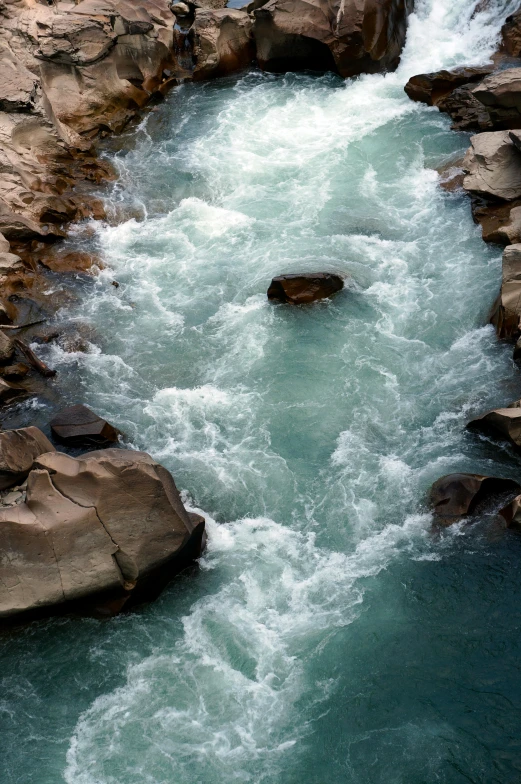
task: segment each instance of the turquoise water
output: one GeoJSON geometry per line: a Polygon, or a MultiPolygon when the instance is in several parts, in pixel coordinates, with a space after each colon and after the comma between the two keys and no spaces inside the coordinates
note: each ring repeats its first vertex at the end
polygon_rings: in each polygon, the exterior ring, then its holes
{"type": "Polygon", "coordinates": [[[500,282],[500,249],[483,244],[465,198],[440,190],[436,170],[466,150],[469,136],[450,132],[447,117],[407,99],[402,87],[412,73],[487,60],[511,3],[498,0],[473,17],[476,1],[418,0],[401,66],[396,73],[344,82],[332,75],[267,75],[254,71],[208,84],[184,85],[122,141],[127,152],[110,152],[122,176],[107,198],[115,210],[140,215],[116,226],[98,225],[93,243],[108,265],[94,284],[83,284],[73,318],[98,330],[89,354],[70,354],[49,346],[47,359],[58,366],[64,394],[73,402],[82,399],[121,428],[133,446],[147,449],[171,469],[188,503],[208,516],[209,547],[199,569],[176,580],[155,604],[107,622],[61,619],[38,623],[0,640],[0,751],[2,784],[337,784],[413,784],[521,781],[520,583],[521,540],[484,520],[434,535],[424,495],[435,478],[454,469],[518,476],[518,458],[462,429],[474,412],[520,397],[521,379],[511,360],[511,347],[499,344],[486,318],[500,282]],[[330,301],[300,310],[267,303],[265,293],[272,275],[301,270],[331,270],[347,276],[345,290],[330,301]]]}

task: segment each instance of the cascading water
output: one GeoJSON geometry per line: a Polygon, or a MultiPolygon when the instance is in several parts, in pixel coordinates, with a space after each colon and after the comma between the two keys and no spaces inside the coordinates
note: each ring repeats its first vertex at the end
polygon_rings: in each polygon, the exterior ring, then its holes
{"type": "Polygon", "coordinates": [[[198,572],[176,580],[154,605],[107,622],[52,619],[2,641],[0,749],[4,784],[259,784],[519,782],[520,770],[519,624],[519,540],[481,524],[433,536],[423,497],[433,479],[454,469],[516,476],[517,458],[462,430],[472,413],[520,396],[519,374],[486,320],[499,278],[500,252],[483,244],[465,198],[440,191],[435,170],[468,147],[468,135],[450,133],[447,117],[407,99],[402,87],[413,73],[488,61],[502,22],[516,3],[496,0],[475,13],[477,0],[418,0],[399,71],[345,82],[332,75],[269,75],[255,72],[209,84],[183,85],[128,138],[131,150],[114,158],[122,176],[109,198],[142,212],[144,219],[97,227],[96,243],[109,267],[84,294],[74,317],[96,324],[100,338],[89,354],[67,354],[50,347],[49,360],[60,367],[65,395],[76,401],[80,378],[82,399],[169,467],[193,504],[211,515],[208,551],[198,572]],[[349,276],[346,289],[331,301],[299,310],[267,303],[265,291],[273,274],[302,270],[333,270],[349,276]]]}

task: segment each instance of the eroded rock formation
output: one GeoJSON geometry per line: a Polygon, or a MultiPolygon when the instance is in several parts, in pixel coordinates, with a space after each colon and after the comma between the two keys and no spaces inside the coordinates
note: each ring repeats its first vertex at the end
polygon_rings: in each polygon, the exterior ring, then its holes
{"type": "Polygon", "coordinates": [[[448,526],[473,513],[482,504],[509,493],[512,495],[521,488],[517,481],[475,474],[455,473],[440,478],[431,486],[430,501],[433,508],[436,523],[443,526],[448,526]]]}
{"type": "Polygon", "coordinates": [[[506,407],[492,410],[475,419],[468,423],[467,427],[472,430],[478,431],[500,440],[508,442],[517,450],[521,449],[521,401],[516,401],[506,407]]]}
{"type": "Polygon", "coordinates": [[[362,73],[373,73],[395,68],[398,64],[406,33],[407,17],[413,6],[412,0],[314,0],[271,0],[255,11],[254,31],[257,48],[257,60],[263,69],[276,72],[307,69],[316,70],[335,70],[345,78],[362,73]]]}
{"type": "Polygon", "coordinates": [[[79,602],[82,608],[110,613],[139,600],[156,595],[167,581],[201,553],[205,522],[195,515],[192,519],[184,508],[171,475],[146,453],[112,449],[88,453],[77,459],[50,450],[36,458],[28,477],[25,501],[0,510],[0,551],[2,555],[0,589],[0,617],[6,618],[31,611],[59,611],[79,602]]]}

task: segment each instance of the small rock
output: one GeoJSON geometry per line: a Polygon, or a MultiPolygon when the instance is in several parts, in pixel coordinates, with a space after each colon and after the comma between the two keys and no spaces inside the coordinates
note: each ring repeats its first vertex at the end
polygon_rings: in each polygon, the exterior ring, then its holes
{"type": "Polygon", "coordinates": [[[17,503],[23,499],[23,493],[17,490],[13,490],[1,498],[3,505],[13,505],[17,503]]]}
{"type": "Polygon", "coordinates": [[[190,7],[186,3],[182,2],[177,2],[170,5],[170,9],[174,15],[183,17],[190,15],[190,7]]]}
{"type": "Polygon", "coordinates": [[[8,362],[12,358],[14,351],[14,344],[12,339],[8,337],[5,333],[0,330],[0,364],[4,364],[8,362]]]}
{"type": "Polygon", "coordinates": [[[50,422],[52,435],[57,441],[74,446],[89,445],[105,445],[117,443],[120,432],[110,424],[83,405],[76,405],[64,409],[50,422]]]}
{"type": "Polygon", "coordinates": [[[0,404],[5,404],[9,402],[18,397],[23,396],[27,394],[25,390],[14,386],[6,381],[0,378],[0,404]]]}
{"type": "Polygon", "coordinates": [[[268,298],[291,304],[306,304],[329,297],[343,288],[344,284],[341,277],[332,273],[303,273],[283,275],[273,278],[267,293],[268,298]]]}
{"type": "Polygon", "coordinates": [[[431,489],[430,500],[433,507],[436,523],[443,526],[448,526],[460,520],[473,512],[479,504],[510,491],[514,492],[521,490],[521,486],[516,482],[512,480],[473,474],[455,473],[442,477],[435,482],[431,489]]]}
{"type": "Polygon", "coordinates": [[[30,370],[29,366],[28,366],[23,363],[18,363],[14,365],[10,365],[0,369],[1,375],[6,378],[15,380],[24,378],[28,374],[30,370]]]}

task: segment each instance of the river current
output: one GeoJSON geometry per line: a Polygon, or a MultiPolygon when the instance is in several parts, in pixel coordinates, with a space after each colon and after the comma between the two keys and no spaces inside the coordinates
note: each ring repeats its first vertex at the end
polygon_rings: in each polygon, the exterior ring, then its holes
{"type": "Polygon", "coordinates": [[[183,84],[109,153],[121,176],[106,198],[121,213],[138,215],[117,225],[97,225],[90,242],[108,265],[96,281],[80,288],[80,303],[62,316],[96,328],[89,353],[67,353],[49,346],[46,359],[58,367],[65,397],[86,403],[120,428],[134,447],[149,451],[172,471],[188,505],[205,512],[210,542],[199,568],[175,580],[156,603],[107,622],[54,618],[0,639],[0,781],[4,784],[408,784],[518,783],[521,779],[520,576],[521,540],[483,521],[433,535],[425,494],[436,477],[457,470],[519,476],[518,458],[464,430],[464,423],[476,413],[520,397],[521,376],[486,320],[500,280],[501,249],[483,244],[465,196],[442,191],[436,169],[456,160],[468,146],[468,135],[451,132],[448,117],[407,99],[402,88],[412,74],[465,64],[484,64],[494,50],[501,24],[518,3],[492,0],[483,11],[475,0],[417,0],[401,65],[395,73],[344,81],[333,75],[248,73],[206,84],[183,84]],[[304,309],[269,304],[265,293],[272,275],[302,270],[330,270],[347,276],[346,289],[333,299],[304,309]]]}

